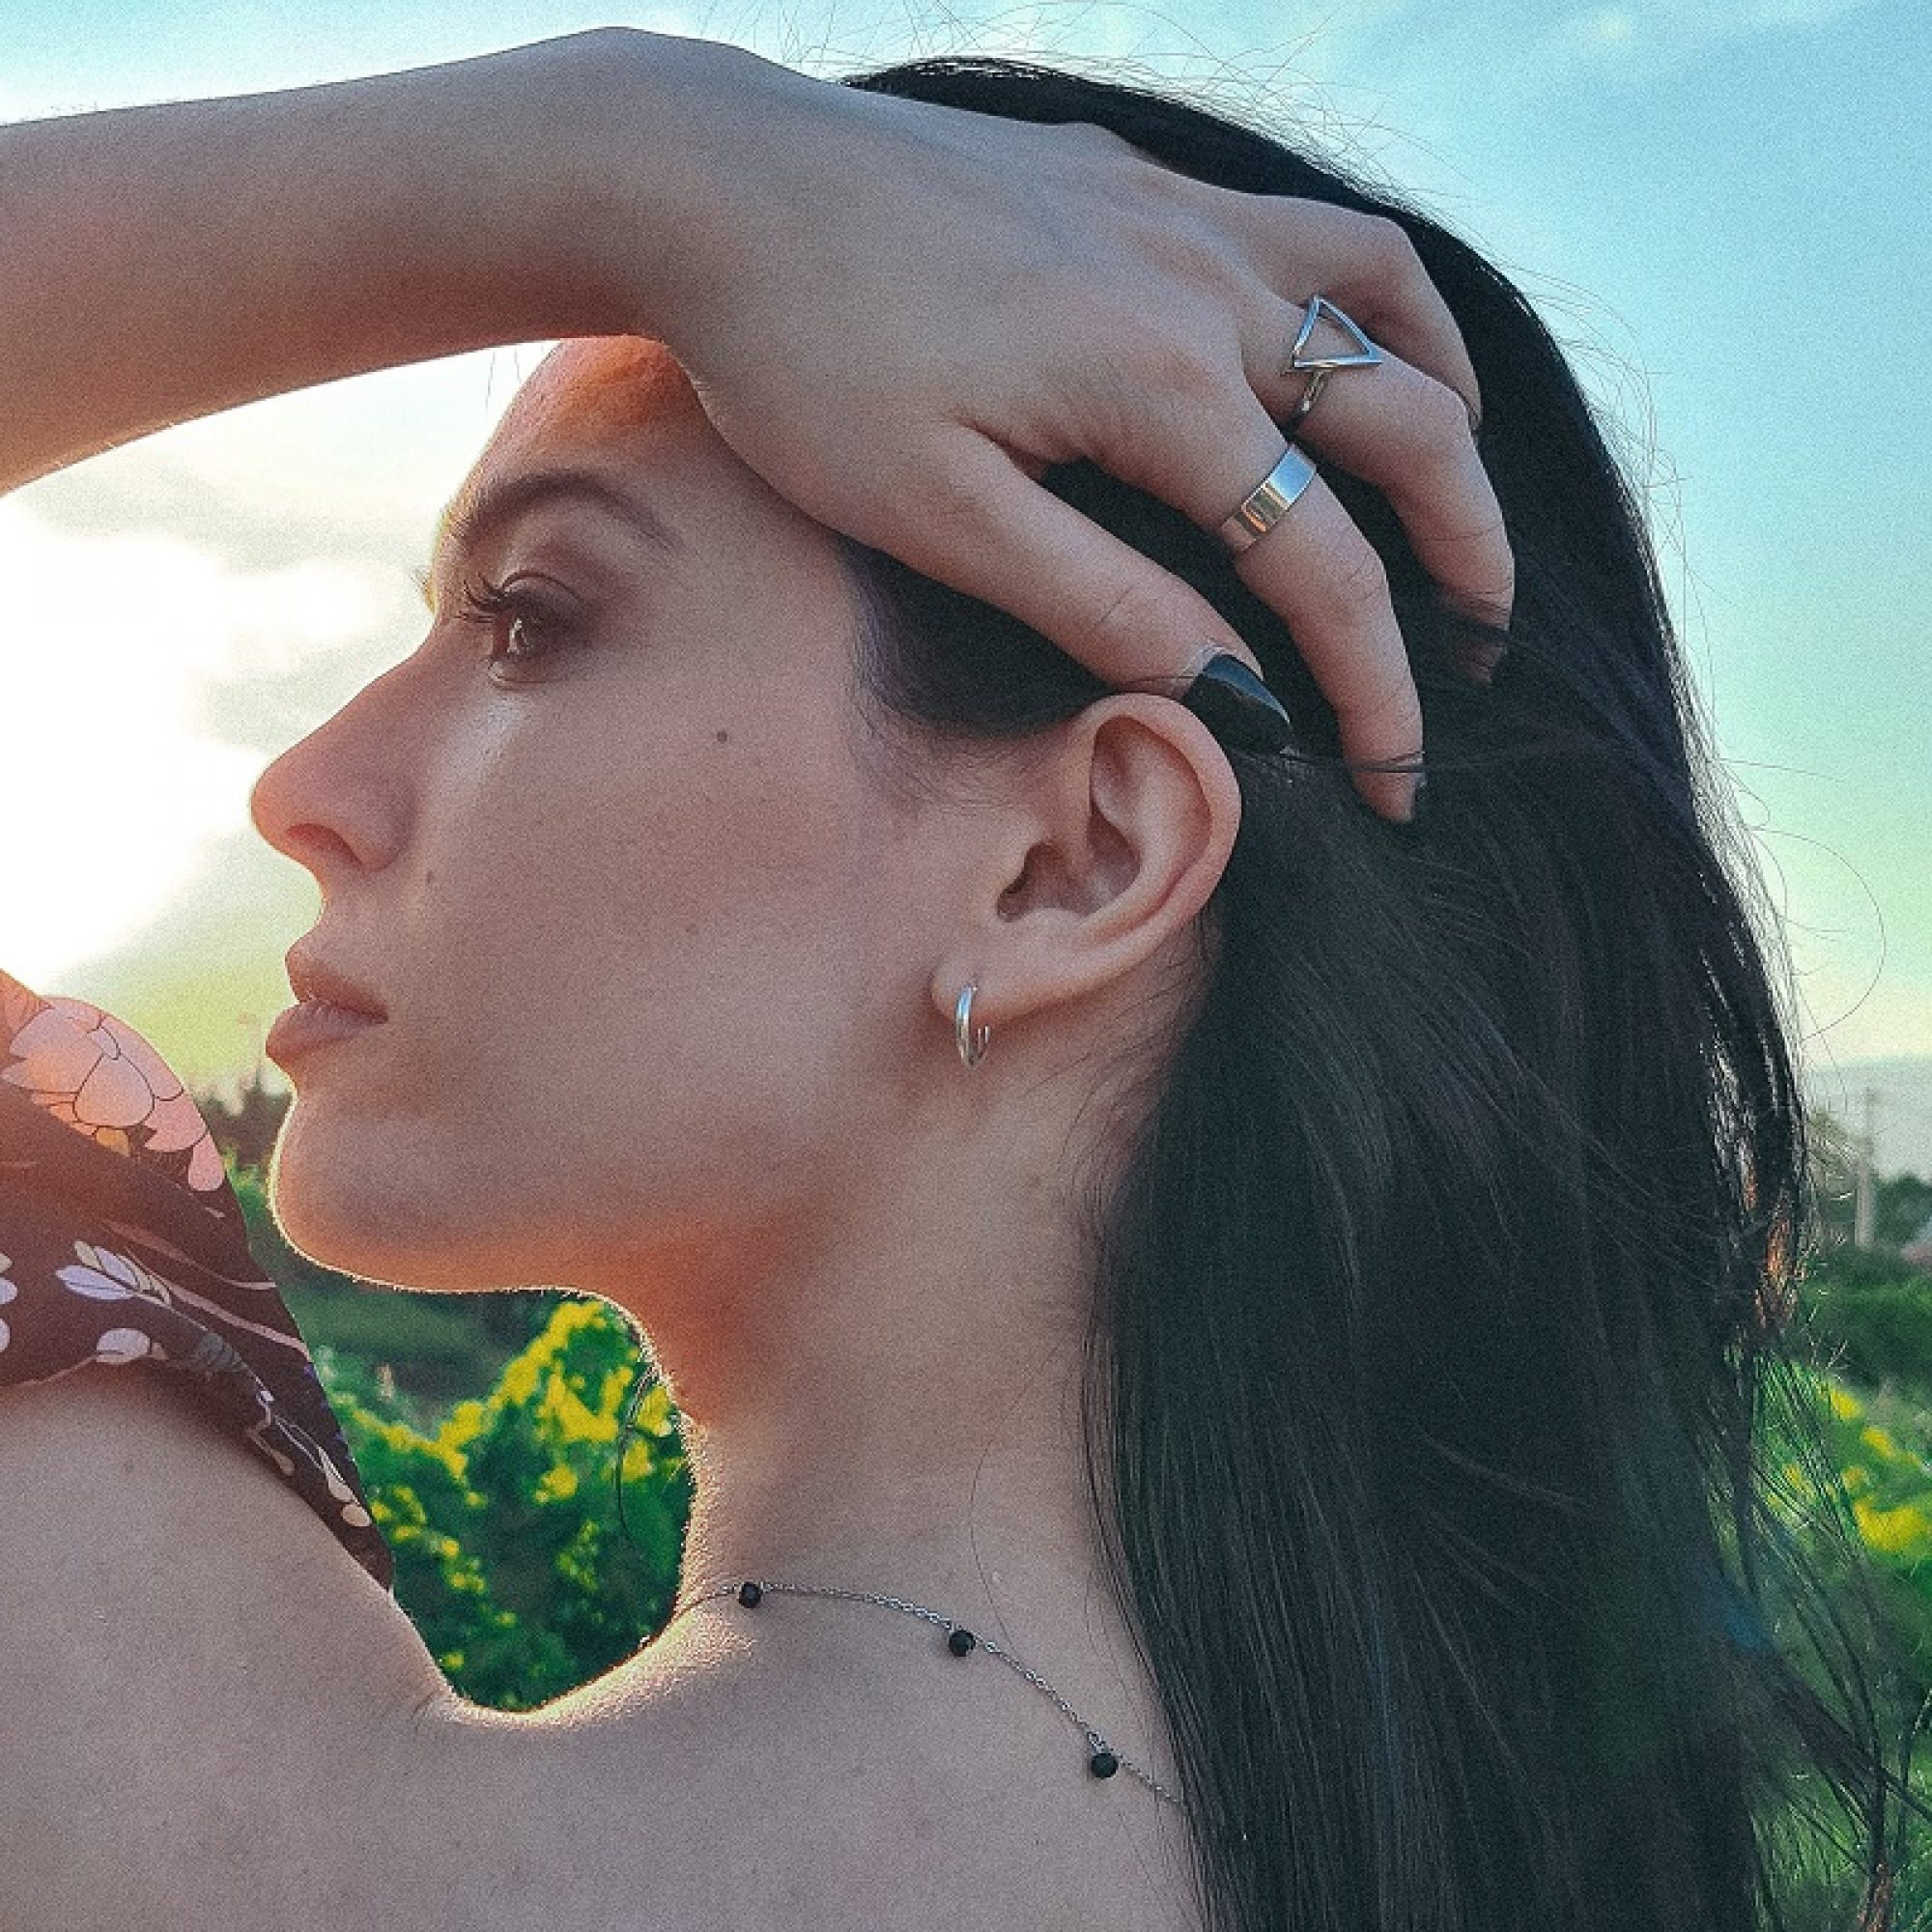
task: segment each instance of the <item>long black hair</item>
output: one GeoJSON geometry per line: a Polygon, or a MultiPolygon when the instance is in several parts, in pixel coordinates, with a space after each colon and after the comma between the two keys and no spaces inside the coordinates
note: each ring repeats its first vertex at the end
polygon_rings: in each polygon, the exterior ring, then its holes
{"type": "MultiPolygon", "coordinates": [[[[1466,627],[1440,607],[1386,502],[1332,467],[1324,473],[1382,555],[1424,703],[1432,796],[1422,828],[1398,833],[1354,799],[1328,710],[1278,618],[1245,589],[1218,543],[1168,507],[1078,462],[1047,471],[1047,486],[1203,591],[1252,647],[1298,725],[1292,756],[1233,755],[1245,807],[1238,840],[1203,920],[1203,981],[1124,1174],[1094,1208],[1100,1255],[1084,1385],[1091,1492],[1118,1595],[1159,1689],[1192,1821],[1201,1916],[1215,1932],[1853,1932],[1847,1880],[1805,1868],[1837,1813],[1857,1832],[1865,1932],[1891,1925],[1888,1797],[1923,1810],[1889,1766],[1864,1658],[1882,1626],[1843,1512],[1811,1511],[1858,1591],[1826,1587],[1771,1497],[1795,1456],[1822,1494],[1837,1482],[1786,1326],[1811,1223],[1801,1100],[1744,851],[1694,713],[1638,505],[1556,344],[1522,295],[1478,253],[1429,219],[1265,133],[1156,94],[1009,61],[946,57],[850,77],[848,85],[1023,120],[1099,123],[1173,168],[1236,190],[1319,199],[1397,220],[1461,325],[1485,399],[1481,444],[1519,564],[1510,653],[1487,688],[1455,668],[1466,627]]],[[[1046,728],[1107,692],[1100,680],[1015,619],[841,538],[867,613],[855,664],[862,708],[903,752],[1046,728]]]]}

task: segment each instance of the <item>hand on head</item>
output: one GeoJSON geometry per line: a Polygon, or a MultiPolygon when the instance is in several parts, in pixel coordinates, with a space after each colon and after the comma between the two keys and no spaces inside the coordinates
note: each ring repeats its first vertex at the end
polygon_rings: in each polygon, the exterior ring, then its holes
{"type": "MultiPolygon", "coordinates": [[[[1470,357],[1449,310],[1398,224],[1321,201],[1236,192],[1191,179],[1093,124],[1045,126],[810,81],[774,69],[763,136],[783,164],[785,191],[757,170],[726,220],[706,229],[714,272],[691,273],[661,324],[719,433],[741,458],[810,515],[945,583],[1009,611],[1116,687],[1189,680],[1217,650],[1261,667],[1204,597],[1039,485],[1048,466],[1083,457],[1238,543],[1237,573],[1282,618],[1336,714],[1343,754],[1355,763],[1413,765],[1422,752],[1421,710],[1380,557],[1321,476],[1299,468],[1291,500],[1264,497],[1287,438],[1383,492],[1447,604],[1506,626],[1515,587],[1503,518],[1474,444],[1481,404],[1470,357]]],[[[1413,774],[1358,768],[1361,795],[1386,817],[1407,817],[1413,774]]]]}

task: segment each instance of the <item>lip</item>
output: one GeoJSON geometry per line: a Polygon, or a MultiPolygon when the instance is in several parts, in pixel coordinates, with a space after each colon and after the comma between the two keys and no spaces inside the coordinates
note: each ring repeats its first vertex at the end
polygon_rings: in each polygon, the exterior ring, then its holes
{"type": "Polygon", "coordinates": [[[286,966],[291,988],[299,1004],[328,1007],[381,1021],[387,1018],[386,1009],[376,996],[306,950],[306,942],[298,941],[286,954],[286,966]]]}
{"type": "Polygon", "coordinates": [[[339,1043],[384,1024],[383,1017],[318,1000],[306,1000],[279,1013],[269,1030],[262,1051],[280,1065],[328,1045],[339,1043]]]}

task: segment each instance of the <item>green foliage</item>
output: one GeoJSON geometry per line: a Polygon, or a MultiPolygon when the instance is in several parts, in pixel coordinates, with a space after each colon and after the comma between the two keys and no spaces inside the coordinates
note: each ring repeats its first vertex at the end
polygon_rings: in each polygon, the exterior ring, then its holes
{"type": "Polygon", "coordinates": [[[671,1607],[690,1496],[684,1455],[667,1391],[654,1383],[640,1405],[622,1468],[626,1533],[618,1524],[613,1485],[621,1410],[638,1363],[638,1334],[620,1311],[602,1301],[570,1299],[557,1306],[543,1332],[507,1365],[487,1398],[461,1402],[432,1434],[384,1414],[367,1368],[334,1351],[317,1354],[318,1368],[367,1487],[374,1515],[396,1557],[396,1596],[456,1690],[474,1702],[508,1711],[530,1710],[603,1673],[658,1631],[671,1607]]]}
{"type": "Polygon", "coordinates": [[[673,1602],[691,1490],[673,1411],[662,1384],[646,1389],[624,1452],[622,1521],[616,1510],[616,1453],[622,1408],[638,1369],[641,1338],[623,1313],[605,1301],[558,1293],[426,1294],[366,1285],[310,1263],[288,1245],[270,1213],[264,1168],[224,1145],[224,1156],[258,1261],[278,1285],[308,1344],[396,1562],[395,1594],[456,1690],[473,1702],[507,1711],[531,1710],[602,1674],[659,1630],[673,1602]],[[446,1396],[481,1388],[489,1394],[448,1405],[446,1396]]]}
{"type": "Polygon", "coordinates": [[[1828,1464],[1821,1484],[1818,1472],[1791,1454],[1781,1431],[1767,1431],[1767,1460],[1775,1478],[1770,1500],[1825,1575],[1843,1587],[1846,1568],[1824,1529],[1821,1516],[1849,1517],[1853,1544],[1868,1562],[1894,1663],[1905,1678],[1900,1690],[1915,1704],[1932,1690],[1932,1413],[1898,1397],[1861,1390],[1833,1374],[1814,1375],[1815,1407],[1828,1464]]]}
{"type": "Polygon", "coordinates": [[[232,1098],[205,1089],[196,1094],[197,1103],[216,1143],[233,1167],[239,1164],[265,1171],[276,1137],[294,1095],[286,1087],[272,1090],[264,1084],[265,1068],[260,1063],[249,1077],[240,1083],[232,1098]]]}
{"type": "Polygon", "coordinates": [[[1829,1251],[1811,1264],[1801,1288],[1800,1314],[1804,1342],[1816,1362],[1871,1388],[1891,1388],[1932,1408],[1932,1280],[1912,1270],[1893,1254],[1846,1246],[1829,1251]]]}

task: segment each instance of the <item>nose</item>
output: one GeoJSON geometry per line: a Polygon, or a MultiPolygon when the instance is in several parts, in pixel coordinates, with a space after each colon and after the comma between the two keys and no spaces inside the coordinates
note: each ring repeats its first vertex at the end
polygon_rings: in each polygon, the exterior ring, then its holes
{"type": "Polygon", "coordinates": [[[389,865],[402,848],[407,830],[406,761],[394,731],[384,728],[379,696],[393,671],[367,687],[325,723],[273,759],[255,781],[249,800],[250,820],[266,842],[310,871],[326,890],[352,871],[375,872],[389,865]]]}

